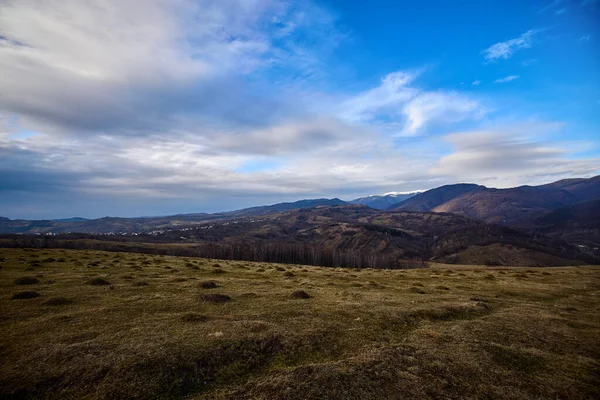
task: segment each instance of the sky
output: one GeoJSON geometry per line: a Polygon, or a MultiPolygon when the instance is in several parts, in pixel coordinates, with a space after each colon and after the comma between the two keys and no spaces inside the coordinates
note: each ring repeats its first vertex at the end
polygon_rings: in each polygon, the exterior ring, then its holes
{"type": "Polygon", "coordinates": [[[372,194],[425,190],[449,183],[470,182],[497,188],[541,184],[567,178],[600,175],[600,0],[479,1],[219,0],[0,0],[0,216],[31,219],[72,217],[133,216],[222,211],[306,198],[337,197],[346,200],[372,194]]]}

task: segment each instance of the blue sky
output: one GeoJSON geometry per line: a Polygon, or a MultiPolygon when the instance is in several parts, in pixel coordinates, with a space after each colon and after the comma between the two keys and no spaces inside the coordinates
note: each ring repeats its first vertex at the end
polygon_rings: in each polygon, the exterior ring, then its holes
{"type": "Polygon", "coordinates": [[[158,215],[221,210],[314,197],[352,198],[371,194],[427,189],[448,183],[471,182],[497,187],[544,183],[568,177],[590,177],[600,172],[600,2],[596,0],[498,1],[386,1],[186,0],[134,2],[61,0],[17,1],[0,5],[0,215],[12,218],[38,218],[158,215]]]}

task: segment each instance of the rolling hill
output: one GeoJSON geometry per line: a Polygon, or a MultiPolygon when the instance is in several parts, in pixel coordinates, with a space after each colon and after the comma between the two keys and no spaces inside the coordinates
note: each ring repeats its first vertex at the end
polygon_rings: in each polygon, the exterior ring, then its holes
{"type": "MultiPolygon", "coordinates": [[[[529,266],[575,265],[598,262],[598,258],[582,249],[559,238],[505,226],[490,224],[467,217],[446,213],[418,212],[386,212],[359,205],[339,205],[297,209],[268,215],[261,218],[249,217],[226,220],[214,220],[202,225],[191,225],[182,229],[113,236],[100,236],[76,234],[45,238],[43,246],[75,245],[77,240],[95,239],[94,248],[124,251],[130,251],[132,246],[140,251],[156,253],[162,245],[177,246],[172,254],[191,255],[214,258],[316,265],[393,268],[403,265],[408,260],[420,260],[450,263],[529,266]]],[[[19,238],[5,238],[11,244],[19,238]]]]}
{"type": "Polygon", "coordinates": [[[527,220],[519,221],[521,227],[575,244],[581,248],[596,254],[600,254],[600,199],[595,201],[587,202],[560,208],[548,212],[541,216],[527,220]]]}

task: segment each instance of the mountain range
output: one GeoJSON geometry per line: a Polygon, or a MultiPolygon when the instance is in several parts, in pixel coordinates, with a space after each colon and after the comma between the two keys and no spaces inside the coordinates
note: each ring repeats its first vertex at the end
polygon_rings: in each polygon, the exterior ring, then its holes
{"type": "Polygon", "coordinates": [[[116,235],[123,241],[200,244],[215,243],[234,246],[298,245],[315,246],[349,254],[371,254],[380,257],[416,258],[446,262],[512,265],[562,265],[598,262],[600,253],[600,176],[589,178],[563,180],[544,185],[497,189],[474,184],[446,185],[420,193],[392,194],[365,197],[346,202],[339,199],[316,199],[262,206],[214,214],[202,213],[155,217],[131,218],[108,217],[96,219],[71,218],[58,220],[13,220],[0,217],[0,234],[52,234],[72,232],[95,235],[116,235]]]}

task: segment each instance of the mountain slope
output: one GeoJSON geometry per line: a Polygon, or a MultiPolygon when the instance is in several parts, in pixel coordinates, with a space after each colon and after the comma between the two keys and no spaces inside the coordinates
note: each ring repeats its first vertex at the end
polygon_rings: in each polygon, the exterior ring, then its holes
{"type": "Polygon", "coordinates": [[[491,223],[511,224],[521,219],[540,214],[548,210],[572,204],[578,201],[578,197],[565,190],[551,187],[539,187],[524,186],[510,189],[486,189],[462,195],[432,209],[435,212],[448,212],[471,217],[491,223]]]}
{"type": "Polygon", "coordinates": [[[430,211],[439,206],[453,199],[465,194],[486,189],[484,186],[473,184],[455,184],[453,185],[446,185],[421,193],[388,208],[389,210],[396,211],[430,211]]]}
{"type": "Polygon", "coordinates": [[[558,208],[593,200],[600,199],[600,176],[587,179],[581,178],[563,180],[540,186],[526,186],[504,189],[497,189],[468,184],[450,185],[430,190],[405,201],[391,208],[396,211],[422,211],[447,212],[470,217],[493,223],[500,223],[508,225],[521,225],[519,221],[532,219],[543,215],[549,211],[558,208]]]}
{"type": "Polygon", "coordinates": [[[600,255],[600,199],[595,201],[587,202],[556,209],[536,218],[520,221],[521,226],[530,230],[575,244],[582,250],[596,255],[600,255]]]}
{"type": "Polygon", "coordinates": [[[386,210],[392,206],[410,198],[420,193],[418,191],[413,193],[392,194],[378,195],[373,195],[359,198],[352,200],[347,203],[352,204],[358,204],[365,205],[369,207],[382,210],[386,210]]]}
{"type": "Polygon", "coordinates": [[[347,204],[347,203],[337,198],[331,199],[322,198],[318,199],[309,199],[292,202],[277,203],[277,204],[266,206],[253,207],[224,213],[221,215],[228,216],[240,217],[247,216],[256,216],[269,214],[292,210],[299,209],[323,206],[333,206],[347,204]]]}

